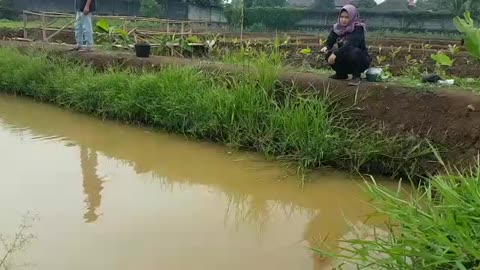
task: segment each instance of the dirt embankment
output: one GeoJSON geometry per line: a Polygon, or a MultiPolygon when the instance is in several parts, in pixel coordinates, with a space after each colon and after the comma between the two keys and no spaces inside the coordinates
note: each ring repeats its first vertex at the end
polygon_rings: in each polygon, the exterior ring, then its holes
{"type": "MultiPolygon", "coordinates": [[[[472,159],[480,150],[480,97],[468,91],[440,89],[428,92],[391,84],[382,84],[364,83],[357,89],[347,86],[343,82],[329,81],[332,91],[339,94],[344,94],[348,97],[344,101],[345,107],[355,103],[357,99],[356,105],[359,109],[356,113],[357,117],[367,120],[372,120],[382,125],[392,134],[408,134],[422,137],[445,146],[448,150],[447,159],[457,164],[461,164],[472,159]]],[[[284,74],[282,80],[294,79],[297,85],[304,88],[310,86],[320,90],[325,84],[325,80],[321,78],[316,78],[310,74],[297,74],[289,76],[284,74]]]]}
{"type": "MultiPolygon", "coordinates": [[[[332,95],[344,97],[341,101],[344,106],[356,106],[355,115],[360,121],[368,122],[373,121],[382,126],[392,134],[405,134],[423,137],[437,144],[444,145],[448,151],[445,155],[449,161],[458,164],[464,161],[471,161],[480,150],[480,97],[469,91],[441,89],[433,91],[428,91],[382,83],[370,83],[364,82],[357,87],[349,86],[346,82],[329,80],[324,76],[306,73],[282,72],[279,79],[284,83],[290,83],[294,82],[297,87],[306,91],[315,91],[322,95],[327,88],[332,95]]],[[[136,58],[132,53],[108,53],[104,52],[78,53],[67,52],[66,47],[58,45],[33,45],[26,43],[0,42],[0,46],[31,47],[40,47],[45,46],[59,53],[68,55],[102,69],[114,65],[119,65],[153,69],[157,69],[166,66],[194,66],[211,71],[236,72],[246,72],[245,68],[222,64],[213,64],[190,59],[185,59],[161,56],[144,59],[136,58]]]]}
{"type": "MultiPolygon", "coordinates": [[[[71,30],[67,29],[59,32],[53,37],[52,37],[50,41],[60,43],[75,44],[75,33],[71,30]]],[[[23,29],[5,28],[0,28],[0,39],[4,39],[23,38],[24,34],[23,29]]],[[[27,34],[27,38],[33,40],[37,41],[38,40],[42,40],[42,29],[36,28],[34,29],[28,29],[27,34]]],[[[50,30],[46,30],[47,37],[55,33],[57,31],[50,30]]]]}

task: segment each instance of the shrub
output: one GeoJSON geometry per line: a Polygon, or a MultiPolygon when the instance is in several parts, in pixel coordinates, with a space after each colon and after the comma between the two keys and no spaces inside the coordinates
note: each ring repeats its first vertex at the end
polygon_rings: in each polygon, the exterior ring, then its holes
{"type": "Polygon", "coordinates": [[[303,18],[304,13],[304,9],[290,8],[264,7],[255,7],[253,8],[247,8],[245,11],[245,19],[244,19],[246,27],[251,26],[257,23],[261,23],[270,29],[275,30],[286,30],[294,28],[296,24],[303,18]]]}
{"type": "Polygon", "coordinates": [[[141,0],[141,4],[140,11],[143,16],[148,17],[156,17],[159,15],[160,7],[156,0],[141,0]]]}
{"type": "MultiPolygon", "coordinates": [[[[305,9],[276,7],[254,7],[250,8],[246,8],[244,15],[244,26],[247,28],[257,25],[256,26],[262,25],[271,30],[288,30],[294,28],[297,22],[299,22],[303,17],[305,9]]],[[[241,6],[228,5],[225,9],[225,15],[229,23],[234,26],[241,26],[241,6]]]]}
{"type": "Polygon", "coordinates": [[[226,18],[229,24],[235,27],[240,27],[242,22],[241,21],[242,6],[237,6],[233,4],[230,4],[225,6],[224,13],[226,18]]]}
{"type": "Polygon", "coordinates": [[[13,19],[16,17],[16,13],[14,4],[14,0],[0,0],[0,19],[13,19]]]}
{"type": "Polygon", "coordinates": [[[267,28],[263,23],[254,23],[253,25],[249,26],[248,26],[246,30],[250,32],[264,32],[268,29],[267,28]]]}

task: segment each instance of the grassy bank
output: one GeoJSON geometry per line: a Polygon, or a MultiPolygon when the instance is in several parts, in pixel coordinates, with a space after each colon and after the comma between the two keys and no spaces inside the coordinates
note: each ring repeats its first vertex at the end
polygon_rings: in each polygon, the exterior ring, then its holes
{"type": "Polygon", "coordinates": [[[411,175],[424,172],[426,163],[432,156],[425,142],[414,138],[387,137],[381,129],[375,129],[360,123],[349,117],[350,108],[339,108],[335,102],[336,98],[328,95],[301,94],[294,89],[287,89],[277,86],[269,68],[261,68],[259,74],[236,77],[210,73],[188,68],[169,68],[157,72],[111,69],[104,72],[97,71],[90,67],[47,53],[21,53],[14,49],[0,48],[0,92],[26,96],[96,116],[131,123],[148,125],[198,138],[224,143],[230,146],[262,152],[270,157],[287,161],[302,168],[312,168],[326,166],[366,172],[399,173],[411,175]]]}
{"type": "Polygon", "coordinates": [[[349,239],[341,242],[342,250],[336,254],[325,253],[321,248],[315,250],[318,254],[330,256],[350,265],[355,265],[355,269],[387,269],[464,270],[480,269],[480,165],[478,165],[469,172],[460,173],[454,170],[449,173],[430,177],[426,186],[422,187],[409,198],[405,198],[404,193],[391,190],[372,183],[367,186],[369,191],[373,196],[373,203],[379,214],[389,217],[388,230],[386,234],[379,231],[368,239],[349,239]]]}

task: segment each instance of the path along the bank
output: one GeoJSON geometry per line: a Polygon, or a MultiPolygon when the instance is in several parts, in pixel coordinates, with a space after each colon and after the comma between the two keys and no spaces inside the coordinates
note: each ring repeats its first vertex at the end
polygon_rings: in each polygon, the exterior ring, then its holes
{"type": "MultiPolygon", "coordinates": [[[[388,83],[370,83],[364,82],[358,86],[349,86],[346,82],[330,80],[325,76],[317,74],[284,71],[279,73],[279,80],[283,83],[290,84],[294,83],[297,88],[306,91],[315,91],[321,94],[328,93],[333,96],[342,97],[341,101],[344,106],[355,107],[355,116],[367,123],[372,120],[383,127],[392,134],[408,134],[425,138],[448,149],[448,153],[444,154],[444,158],[456,164],[460,164],[474,159],[472,158],[480,152],[480,97],[468,90],[438,88],[431,91],[420,90],[388,83]]],[[[0,46],[7,47],[48,49],[79,59],[96,67],[102,69],[113,65],[157,69],[167,66],[189,66],[208,71],[235,73],[254,72],[252,67],[203,62],[198,60],[159,56],[143,59],[135,57],[134,53],[101,51],[91,52],[68,52],[66,45],[37,43],[29,43],[2,41],[0,46]]]]}

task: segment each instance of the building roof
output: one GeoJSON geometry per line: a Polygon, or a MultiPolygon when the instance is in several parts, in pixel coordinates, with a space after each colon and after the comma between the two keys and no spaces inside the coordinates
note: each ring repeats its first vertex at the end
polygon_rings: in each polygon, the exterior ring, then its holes
{"type": "Polygon", "coordinates": [[[385,0],[385,1],[370,9],[373,11],[378,11],[382,12],[391,11],[409,11],[408,4],[410,3],[406,0],[385,0]]]}
{"type": "Polygon", "coordinates": [[[314,4],[314,0],[288,0],[288,4],[291,6],[298,7],[309,7],[314,4]]]}
{"type": "Polygon", "coordinates": [[[352,0],[335,0],[335,6],[338,7],[342,7],[344,6],[352,3],[352,0]]]}
{"type": "MultiPolygon", "coordinates": [[[[314,1],[315,0],[288,0],[288,2],[290,6],[301,7],[309,7],[313,5],[314,1]]],[[[351,3],[353,1],[351,0],[331,0],[335,2],[335,6],[338,8],[339,8],[351,3]]]]}

